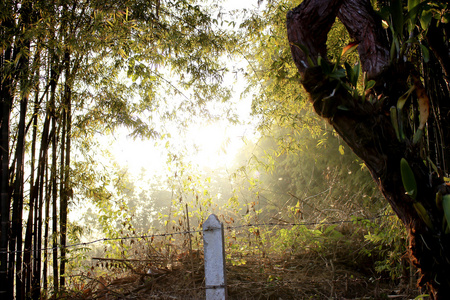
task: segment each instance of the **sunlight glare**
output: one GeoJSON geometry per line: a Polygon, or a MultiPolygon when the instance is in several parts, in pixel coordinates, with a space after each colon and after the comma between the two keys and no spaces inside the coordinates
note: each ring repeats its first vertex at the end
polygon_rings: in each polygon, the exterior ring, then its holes
{"type": "Polygon", "coordinates": [[[187,138],[191,140],[194,152],[190,155],[192,162],[202,167],[212,168],[213,169],[221,167],[230,167],[235,157],[239,150],[244,144],[243,137],[244,133],[239,131],[243,129],[233,126],[229,126],[219,123],[214,123],[203,126],[199,125],[191,127],[187,134],[187,138]]]}
{"type": "Polygon", "coordinates": [[[245,136],[247,139],[250,128],[244,126],[227,124],[226,121],[219,122],[204,125],[200,124],[191,124],[183,136],[172,137],[168,142],[168,150],[166,147],[166,141],[156,143],[150,140],[134,140],[128,137],[125,132],[118,134],[112,145],[112,153],[116,159],[120,166],[128,168],[128,171],[136,176],[144,169],[148,172],[155,172],[162,173],[167,172],[167,155],[169,150],[174,153],[179,150],[186,151],[185,155],[186,163],[190,162],[201,169],[208,169],[231,168],[239,151],[245,144],[245,136]]]}
{"type": "Polygon", "coordinates": [[[127,167],[130,173],[135,175],[139,174],[143,170],[148,170],[161,172],[166,169],[166,157],[164,153],[163,146],[157,147],[154,140],[135,140],[127,136],[127,133],[123,133],[114,141],[112,152],[119,164],[124,167],[127,167]]]}

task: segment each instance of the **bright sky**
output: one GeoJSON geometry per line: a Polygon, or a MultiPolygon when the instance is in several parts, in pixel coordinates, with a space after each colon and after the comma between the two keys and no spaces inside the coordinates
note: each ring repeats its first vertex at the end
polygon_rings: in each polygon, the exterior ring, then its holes
{"type": "MultiPolygon", "coordinates": [[[[250,126],[234,125],[229,125],[226,120],[202,126],[203,125],[194,125],[188,128],[185,138],[175,138],[168,142],[167,147],[172,148],[171,144],[175,143],[178,148],[183,146],[187,147],[190,154],[188,158],[191,162],[199,166],[200,169],[207,167],[214,169],[231,167],[235,156],[238,152],[245,144],[245,140],[254,137],[253,130],[250,126]]],[[[166,169],[167,151],[165,142],[157,143],[153,140],[134,140],[130,138],[124,132],[116,134],[116,140],[113,142],[111,151],[120,164],[128,167],[132,174],[138,174],[143,167],[148,171],[161,171],[166,169]]]]}
{"type": "Polygon", "coordinates": [[[224,0],[222,4],[224,7],[225,8],[230,10],[237,9],[243,9],[254,8],[258,6],[258,0],[224,0]]]}

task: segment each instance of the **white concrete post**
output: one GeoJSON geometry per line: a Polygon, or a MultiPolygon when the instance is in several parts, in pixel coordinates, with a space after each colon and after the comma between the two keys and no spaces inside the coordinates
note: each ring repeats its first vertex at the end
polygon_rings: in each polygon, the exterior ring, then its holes
{"type": "Polygon", "coordinates": [[[227,299],[226,275],[225,264],[224,233],[223,224],[220,223],[216,215],[211,214],[203,225],[204,254],[206,299],[207,300],[223,300],[227,299]]]}

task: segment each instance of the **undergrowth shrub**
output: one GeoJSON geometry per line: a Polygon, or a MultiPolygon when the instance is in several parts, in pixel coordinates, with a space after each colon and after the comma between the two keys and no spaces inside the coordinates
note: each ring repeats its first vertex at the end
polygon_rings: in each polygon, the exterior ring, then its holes
{"type": "Polygon", "coordinates": [[[363,219],[355,219],[355,223],[361,224],[367,232],[364,236],[365,242],[361,252],[368,256],[378,256],[374,266],[376,271],[380,273],[386,272],[390,275],[391,279],[400,279],[407,276],[411,267],[407,253],[407,235],[404,227],[399,219],[395,216],[390,208],[385,213],[386,217],[381,218],[374,221],[363,219]]]}

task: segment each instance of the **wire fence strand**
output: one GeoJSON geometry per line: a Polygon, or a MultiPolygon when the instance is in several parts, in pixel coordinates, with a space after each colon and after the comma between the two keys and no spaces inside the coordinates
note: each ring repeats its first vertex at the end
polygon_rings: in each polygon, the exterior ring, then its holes
{"type": "MultiPolygon", "coordinates": [[[[86,242],[82,242],[71,244],[64,246],[49,247],[38,249],[29,249],[10,251],[0,250],[0,254],[13,254],[31,252],[35,252],[52,251],[60,249],[66,249],[78,247],[86,247],[86,246],[102,242],[125,240],[136,240],[149,238],[152,239],[156,237],[162,237],[187,234],[200,233],[204,230],[190,230],[188,231],[180,231],[165,233],[159,233],[147,235],[139,235],[110,238],[101,238],[86,242]]],[[[229,230],[254,227],[276,227],[278,226],[283,227],[304,226],[327,225],[334,225],[348,223],[352,223],[364,220],[370,221],[386,217],[396,216],[393,213],[388,215],[381,215],[370,218],[357,218],[349,220],[332,221],[324,222],[315,222],[281,223],[276,223],[272,222],[252,224],[246,224],[234,226],[224,226],[224,229],[229,230]]]]}

